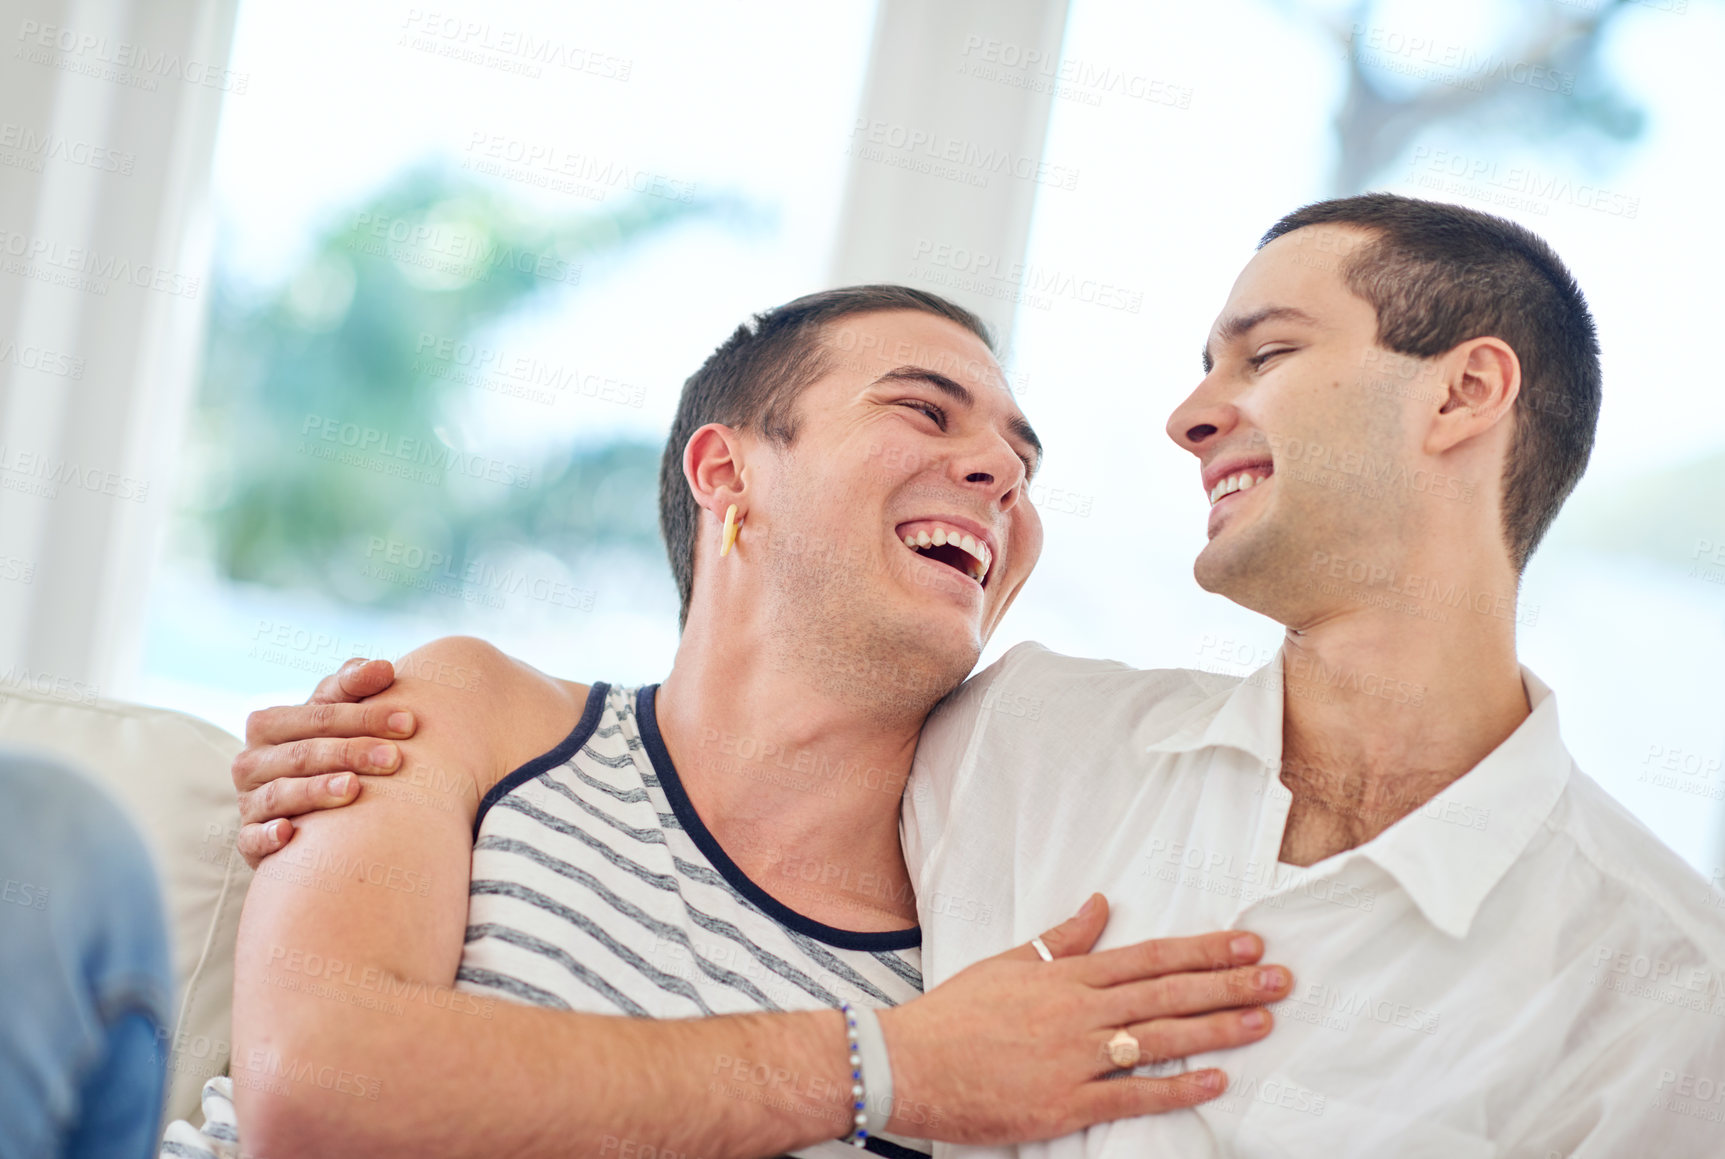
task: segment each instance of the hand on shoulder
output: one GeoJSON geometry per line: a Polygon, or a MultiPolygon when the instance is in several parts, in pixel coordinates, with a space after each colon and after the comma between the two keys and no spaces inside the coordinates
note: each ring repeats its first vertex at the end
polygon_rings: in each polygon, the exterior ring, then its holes
{"type": "Polygon", "coordinates": [[[413,650],[396,662],[397,684],[379,696],[396,698],[422,722],[417,738],[465,753],[480,782],[476,787],[481,795],[511,770],[558,745],[579,720],[590,686],[549,676],[479,637],[450,635],[413,650]]]}
{"type": "Polygon", "coordinates": [[[556,746],[579,719],[590,689],[585,685],[550,677],[475,636],[438,638],[395,661],[355,659],[321,682],[305,705],[271,707],[252,713],[247,723],[247,746],[234,760],[232,774],[240,805],[239,851],[253,868],[292,839],[295,829],[286,819],[344,807],[360,799],[363,785],[405,772],[408,781],[446,780],[453,766],[473,782],[461,794],[475,809],[482,794],[513,769],[556,746]]]}

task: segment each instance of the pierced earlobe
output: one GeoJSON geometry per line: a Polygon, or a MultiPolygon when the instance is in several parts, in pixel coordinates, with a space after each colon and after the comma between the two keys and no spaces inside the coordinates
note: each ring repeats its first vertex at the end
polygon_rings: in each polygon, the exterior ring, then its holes
{"type": "Polygon", "coordinates": [[[732,548],[737,538],[740,527],[737,517],[738,506],[734,503],[728,506],[725,516],[721,542],[720,557],[723,558],[732,548]]]}

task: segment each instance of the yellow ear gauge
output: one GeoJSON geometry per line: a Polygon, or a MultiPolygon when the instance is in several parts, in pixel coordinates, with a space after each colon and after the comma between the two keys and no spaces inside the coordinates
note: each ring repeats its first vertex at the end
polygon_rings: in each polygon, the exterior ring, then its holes
{"type": "Polygon", "coordinates": [[[738,509],[736,504],[730,504],[726,512],[723,529],[720,554],[721,558],[728,554],[735,542],[740,528],[736,517],[738,509]]]}

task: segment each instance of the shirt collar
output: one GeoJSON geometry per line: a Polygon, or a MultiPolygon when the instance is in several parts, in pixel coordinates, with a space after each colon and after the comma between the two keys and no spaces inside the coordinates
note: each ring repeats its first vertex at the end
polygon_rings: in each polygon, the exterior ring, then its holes
{"type": "Polygon", "coordinates": [[[1174,754],[1214,747],[1230,747],[1249,753],[1265,770],[1279,767],[1282,743],[1282,715],[1283,711],[1281,657],[1279,650],[1272,662],[1243,679],[1235,679],[1175,718],[1164,736],[1147,744],[1148,751],[1174,754]]]}
{"type": "Polygon", "coordinates": [[[1397,879],[1432,924],[1455,938],[1465,937],[1485,897],[1499,883],[1544,824],[1569,781],[1574,763],[1561,738],[1555,694],[1524,666],[1519,670],[1531,711],[1514,732],[1465,775],[1355,853],[1369,858],[1397,879]]]}
{"type": "MultiPolygon", "coordinates": [[[[1515,731],[1465,775],[1371,841],[1320,863],[1333,873],[1359,856],[1369,859],[1393,877],[1435,927],[1456,938],[1465,937],[1481,904],[1539,831],[1567,784],[1574,762],[1561,740],[1556,700],[1550,688],[1524,666],[1519,669],[1531,712],[1515,731]]],[[[1218,747],[1233,747],[1256,758],[1267,780],[1276,780],[1280,770],[1283,704],[1282,655],[1280,651],[1270,664],[1199,702],[1176,719],[1165,736],[1147,745],[1148,751],[1172,754],[1218,747]]]]}

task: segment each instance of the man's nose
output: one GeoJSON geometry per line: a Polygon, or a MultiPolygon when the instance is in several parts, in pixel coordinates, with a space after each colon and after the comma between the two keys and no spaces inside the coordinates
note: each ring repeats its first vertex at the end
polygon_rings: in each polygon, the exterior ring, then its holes
{"type": "Polygon", "coordinates": [[[987,443],[974,454],[964,456],[954,464],[955,472],[966,485],[984,490],[1003,508],[1010,507],[1020,497],[1026,473],[1023,463],[1013,449],[1002,441],[987,443]]]}
{"type": "Polygon", "coordinates": [[[1237,412],[1232,403],[1215,391],[1208,389],[1207,379],[1171,415],[1166,425],[1166,432],[1177,445],[1194,454],[1200,454],[1204,443],[1219,434],[1224,434],[1237,423],[1237,412]]]}

